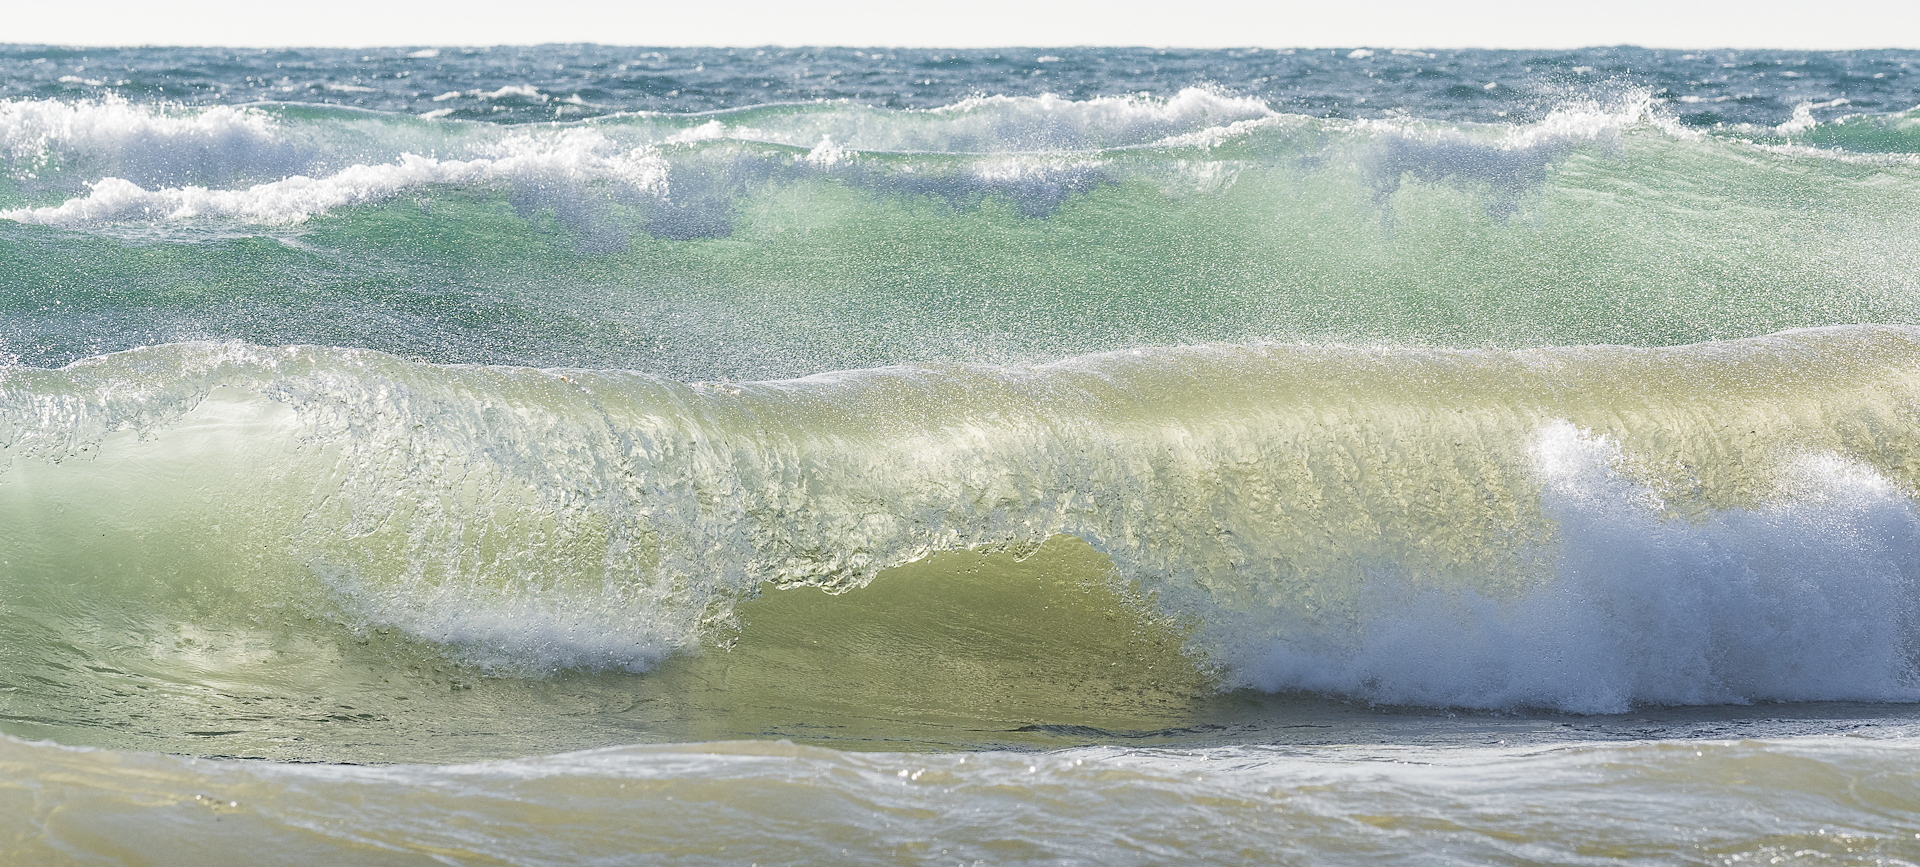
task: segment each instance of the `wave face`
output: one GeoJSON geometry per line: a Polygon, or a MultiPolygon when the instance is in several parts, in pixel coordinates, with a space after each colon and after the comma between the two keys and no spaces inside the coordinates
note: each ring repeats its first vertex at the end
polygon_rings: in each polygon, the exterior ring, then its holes
{"type": "Polygon", "coordinates": [[[0,56],[0,615],[0,724],[8,733],[117,747],[319,760],[473,759],[645,741],[777,736],[945,746],[1048,745],[1062,738],[1274,737],[1296,701],[1583,715],[1736,703],[1920,701],[1920,379],[1920,99],[1909,53],[1383,52],[738,53],[553,47],[344,60],[328,52],[56,51],[14,45],[0,56]]]}
{"type": "Polygon", "coordinates": [[[15,606],[30,619],[57,621],[79,598],[140,618],[231,631],[267,613],[430,645],[493,675],[649,669],[737,622],[736,608],[766,588],[823,588],[858,608],[877,575],[945,550],[1034,551],[1053,536],[1078,537],[1157,618],[1184,627],[1184,653],[1228,685],[1327,692],[1402,704],[1620,712],[1640,704],[1915,699],[1920,515],[1914,503],[1919,332],[1859,326],[1666,349],[1595,347],[1520,351],[1390,350],[1276,344],[1135,350],[1031,366],[907,366],[776,381],[690,384],[633,372],[423,365],[368,351],[186,344],[114,354],[56,370],[14,369],[0,386],[7,483],[0,491],[15,606]]]}

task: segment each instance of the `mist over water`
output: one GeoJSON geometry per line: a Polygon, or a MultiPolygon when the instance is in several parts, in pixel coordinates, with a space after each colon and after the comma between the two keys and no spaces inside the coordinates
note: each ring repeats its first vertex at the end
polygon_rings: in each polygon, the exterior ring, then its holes
{"type": "Polygon", "coordinates": [[[4,46],[0,52],[0,795],[0,851],[38,864],[125,857],[126,836],[88,831],[137,815],[164,854],[232,839],[283,841],[289,860],[493,861],[804,860],[846,841],[849,861],[1379,861],[1456,846],[1465,860],[1913,860],[1911,710],[1920,697],[1920,88],[1914,52],[919,51],[530,48],[256,52],[4,46]],[[622,818],[702,803],[675,829],[622,818]],[[454,814],[488,816],[487,830],[441,831],[454,814]],[[1665,815],[1753,815],[1668,828],[1665,815]]]}

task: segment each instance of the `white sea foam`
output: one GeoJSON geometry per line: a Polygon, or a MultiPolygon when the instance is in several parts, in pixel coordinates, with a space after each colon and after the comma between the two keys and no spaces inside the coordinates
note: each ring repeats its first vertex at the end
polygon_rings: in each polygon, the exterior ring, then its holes
{"type": "Polygon", "coordinates": [[[470,91],[469,95],[482,99],[495,100],[515,98],[544,102],[551,98],[531,85],[506,85],[492,91],[470,91]]]}
{"type": "Polygon", "coordinates": [[[225,175],[240,171],[274,172],[305,167],[312,155],[281,140],[279,124],[270,114],[255,109],[223,106],[191,110],[174,107],[132,104],[121,98],[111,97],[96,101],[0,100],[0,152],[15,173],[33,172],[57,161],[78,159],[145,180],[209,173],[225,175]]]}
{"type": "Polygon", "coordinates": [[[709,120],[699,125],[675,132],[667,136],[663,142],[670,144],[687,144],[719,140],[768,141],[780,143],[789,143],[782,140],[783,136],[750,126],[731,126],[719,120],[709,120]]]}
{"type": "Polygon", "coordinates": [[[1176,135],[1250,119],[1272,117],[1278,114],[1261,99],[1233,96],[1211,88],[1189,87],[1164,100],[1141,96],[1101,97],[1078,102],[1051,95],[1036,97],[978,96],[926,112],[952,121],[954,133],[978,136],[990,132],[1001,148],[1023,150],[1088,149],[1146,143],[1176,135]]]}
{"type": "Polygon", "coordinates": [[[980,96],[929,110],[894,112],[851,106],[835,106],[776,112],[758,109],[737,113],[738,119],[712,118],[666,133],[665,143],[688,143],[719,140],[762,142],[810,148],[825,136],[855,151],[992,154],[1027,152],[1085,151],[1144,145],[1174,136],[1198,133],[1211,128],[1280,116],[1260,100],[1227,95],[1211,89],[1188,88],[1165,100],[1144,96],[1101,97],[1080,102],[1048,94],[1038,97],[980,96]]]}
{"type": "Polygon", "coordinates": [[[1152,142],[1150,147],[1163,148],[1191,148],[1208,149],[1248,135],[1254,131],[1293,121],[1298,122],[1301,118],[1297,117],[1276,116],[1278,117],[1239,120],[1223,126],[1215,126],[1193,132],[1168,137],[1152,142]]]}
{"type": "Polygon", "coordinates": [[[194,141],[219,142],[259,142],[272,138],[276,125],[271,115],[251,108],[222,106],[187,111],[152,105],[135,105],[117,96],[95,101],[12,100],[0,102],[0,144],[4,144],[10,158],[19,161],[33,160],[50,147],[77,147],[98,150],[150,146],[175,146],[194,141]]]}
{"type": "Polygon", "coordinates": [[[516,586],[505,589],[466,582],[435,584],[420,582],[371,587],[349,574],[320,570],[349,625],[365,628],[390,627],[443,646],[470,663],[499,674],[540,675],[563,669],[647,671],[671,654],[698,646],[698,627],[675,600],[648,598],[627,592],[616,582],[593,589],[516,586]]]}
{"type": "Polygon", "coordinates": [[[1493,194],[1486,206],[1490,214],[1504,218],[1518,209],[1520,196],[1546,182],[1549,167],[1577,147],[1596,147],[1608,152],[1618,149],[1624,130],[1648,118],[1653,100],[1644,92],[1633,92],[1610,104],[1587,100],[1564,104],[1536,123],[1513,126],[1465,128],[1402,120],[1361,120],[1355,128],[1374,134],[1362,161],[1382,199],[1394,192],[1408,175],[1420,180],[1487,184],[1493,194]]]}
{"type": "Polygon", "coordinates": [[[849,150],[834,143],[830,136],[822,136],[820,141],[803,159],[807,162],[820,166],[827,167],[846,161],[852,156],[849,150]]]}
{"type": "MultiPolygon", "coordinates": [[[[726,236],[742,185],[827,171],[855,185],[971,203],[986,195],[1009,195],[1032,217],[1050,213],[1068,198],[1116,178],[1109,151],[1142,147],[1208,148],[1318,122],[1275,112],[1262,101],[1191,87],[1167,99],[1127,96],[1074,101],[1056,97],[978,97],[933,110],[900,112],[842,105],[767,107],[693,119],[643,115],[573,127],[422,126],[370,118],[309,124],[257,109],[161,109],[118,102],[10,102],[6,144],[17,172],[52,159],[65,169],[34,181],[34,206],[17,203],[0,218],[68,227],[222,219],[269,224],[295,224],[332,209],[379,201],[411,189],[440,185],[509,185],[520,201],[538,204],[587,229],[585,248],[618,249],[627,230],[611,227],[609,211],[645,194],[647,231],[669,239],[726,236]],[[862,164],[852,154],[964,154],[966,162],[862,164]],[[727,141],[776,144],[804,150],[784,160],[763,150],[653,148],[727,141]],[[64,193],[66,201],[46,203],[48,193],[64,193]]],[[[1546,181],[1548,167],[1575,146],[1613,147],[1623,129],[1648,116],[1650,97],[1635,91],[1612,104],[1573,101],[1536,123],[1505,127],[1465,128],[1400,121],[1329,122],[1336,135],[1358,141],[1363,178],[1384,198],[1407,176],[1490,184],[1489,211],[1502,216],[1516,209],[1521,195],[1546,181]]],[[[443,92],[435,100],[539,97],[538,91],[514,84],[491,91],[443,92]]],[[[1221,172],[1182,170],[1175,175],[1217,179],[1221,172]]],[[[453,113],[449,104],[420,115],[429,120],[453,113]]],[[[1307,142],[1281,143],[1287,149],[1320,146],[1307,142]]]]}
{"type": "Polygon", "coordinates": [[[1811,112],[1816,109],[1839,107],[1849,104],[1850,100],[1843,97],[1820,103],[1804,101],[1795,106],[1790,119],[1773,128],[1774,134],[1784,136],[1799,134],[1813,129],[1818,123],[1811,112]]]}
{"type": "Polygon", "coordinates": [[[72,227],[111,222],[176,221],[203,218],[226,218],[272,224],[298,223],[335,208],[383,200],[407,190],[438,184],[468,185],[536,178],[551,175],[614,183],[635,191],[664,193],[667,175],[664,161],[649,149],[625,149],[593,130],[571,129],[554,136],[514,135],[492,147],[491,155],[465,160],[448,160],[403,153],[394,163],[352,166],[319,179],[298,175],[241,189],[225,190],[194,186],[148,189],[126,179],[110,177],[89,184],[90,193],[53,206],[0,211],[0,217],[20,222],[72,227]]]}
{"type": "MultiPolygon", "coordinates": [[[[661,155],[653,147],[720,141],[763,142],[806,149],[803,157],[783,164],[846,174],[856,183],[945,196],[966,203],[985,193],[1007,193],[1033,215],[1048,213],[1066,197],[1101,181],[1099,157],[1069,158],[1065,154],[1145,144],[1174,135],[1191,135],[1194,145],[1245,134],[1253,125],[1279,117],[1259,101],[1192,87],[1170,98],[1110,97],[1077,102],[1050,96],[1031,98],[983,97],[928,111],[888,112],[853,106],[777,107],[688,122],[646,116],[587,126],[537,129],[469,125],[450,130],[363,119],[311,124],[254,108],[191,109],[132,105],[120,99],[95,102],[21,101],[0,105],[0,146],[41,201],[0,210],[0,219],[69,227],[221,219],[267,224],[295,224],[332,209],[374,202],[426,186],[508,184],[519,197],[569,215],[597,214],[637,193],[658,198],[648,229],[667,238],[725,235],[738,175],[757,178],[781,170],[759,153],[715,165],[698,151],[661,155]],[[1042,153],[1034,159],[1000,159],[915,173],[900,184],[854,166],[851,155],[872,150],[987,154],[1042,153]],[[669,172],[667,157],[688,162],[683,171],[669,172]],[[48,193],[65,193],[65,201],[45,203],[48,193]],[[677,187],[670,203],[665,197],[670,179],[677,187]]],[[[514,85],[491,90],[441,93],[434,101],[547,98],[531,87],[514,85]]],[[[429,120],[453,113],[449,105],[420,114],[429,120]]],[[[619,234],[595,231],[616,247],[619,234]]]]}
{"type": "Polygon", "coordinates": [[[1920,697],[1912,653],[1920,620],[1914,595],[1920,580],[1920,516],[1910,495],[1867,467],[1830,455],[1803,456],[1784,469],[1779,502],[1763,508],[1728,510],[1695,520],[1664,514],[1661,496],[1623,469],[1625,457],[1610,439],[1561,423],[1542,429],[1533,453],[1544,485],[1544,509],[1560,528],[1553,576],[1518,599],[1420,589],[1386,575],[1376,582],[1367,611],[1353,631],[1305,635],[1277,642],[1237,673],[1243,683],[1263,689],[1319,689],[1384,702],[1485,708],[1544,707],[1584,713],[1620,712],[1639,704],[1692,704],[1835,699],[1909,701],[1920,697]]]}

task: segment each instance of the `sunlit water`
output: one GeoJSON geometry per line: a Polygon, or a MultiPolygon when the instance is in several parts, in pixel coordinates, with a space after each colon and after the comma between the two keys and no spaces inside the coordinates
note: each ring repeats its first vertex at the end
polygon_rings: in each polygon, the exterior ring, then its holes
{"type": "Polygon", "coordinates": [[[1920,55],[1913,52],[1282,52],[513,49],[259,52],[0,47],[0,860],[23,863],[1920,863],[1920,671],[1920,55]]]}

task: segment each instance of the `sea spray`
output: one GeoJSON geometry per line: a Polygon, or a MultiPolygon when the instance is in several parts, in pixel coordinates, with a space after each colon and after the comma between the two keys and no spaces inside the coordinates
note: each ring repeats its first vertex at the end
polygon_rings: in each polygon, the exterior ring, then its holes
{"type": "MultiPolygon", "coordinates": [[[[1422,703],[1618,710],[1637,702],[1692,703],[1785,698],[1884,699],[1907,695],[1913,627],[1906,604],[1917,531],[1910,496],[1913,334],[1903,329],[1854,327],[1663,350],[1395,351],[1281,345],[1139,350],[1028,367],[920,366],[765,382],[685,384],[628,372],[428,367],[369,352],[184,345],[115,355],[56,371],[15,370],[4,383],[14,548],[24,551],[113,515],[127,534],[174,536],[185,551],[230,550],[236,592],[299,599],[349,625],[396,627],[505,672],[611,667],[643,671],[700,636],[763,586],[858,589],[880,571],[945,550],[1031,547],[1056,534],[1081,537],[1172,613],[1197,618],[1196,655],[1229,668],[1228,681],[1320,689],[1422,703]],[[174,529],[185,490],[218,537],[174,529]]],[[[139,558],[161,571],[172,554],[144,543],[139,558]]],[[[99,542],[100,572],[129,553],[99,542]]],[[[89,561],[70,551],[53,573],[72,575],[89,561]]]]}
{"type": "Polygon", "coordinates": [[[6,261],[0,343],[23,363],[46,367],[136,346],[200,340],[366,347],[426,361],[642,370],[678,380],[776,379],[910,362],[1032,363],[1139,347],[1288,340],[1403,346],[1671,345],[1838,324],[1911,321],[1917,258],[1905,228],[1920,211],[1912,162],[1698,133],[1643,92],[1571,101],[1527,124],[1459,125],[1409,118],[1356,121],[1276,113],[1244,98],[1191,89],[1165,98],[994,98],[908,113],[835,103],[748,108],[716,116],[626,116],[542,126],[457,123],[310,107],[184,108],[92,103],[12,103],[8,190],[0,190],[6,261]]]}
{"type": "Polygon", "coordinates": [[[0,47],[0,862],[512,861],[874,862],[1915,861],[1916,530],[1920,56],[1911,51],[928,49],[651,49],[575,46],[342,50],[0,47]]]}

